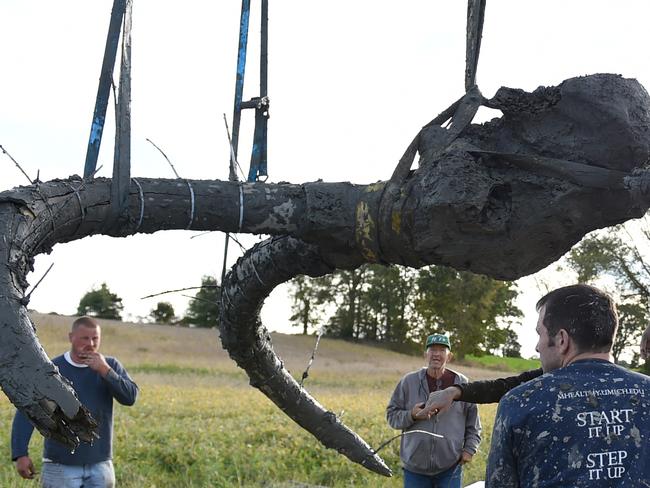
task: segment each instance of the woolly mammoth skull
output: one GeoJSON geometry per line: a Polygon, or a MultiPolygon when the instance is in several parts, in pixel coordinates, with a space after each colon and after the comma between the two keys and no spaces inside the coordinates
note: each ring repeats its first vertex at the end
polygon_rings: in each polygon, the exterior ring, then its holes
{"type": "Polygon", "coordinates": [[[391,472],[373,450],[295,382],[274,353],[268,333],[258,320],[262,302],[274,287],[300,274],[319,276],[338,268],[351,269],[370,262],[418,267],[435,263],[504,279],[513,279],[535,272],[559,258],[587,232],[642,216],[648,208],[649,194],[647,163],[650,152],[650,105],[647,92],[634,80],[603,74],[570,79],[555,87],[541,88],[532,93],[503,88],[489,101],[474,88],[424,128],[413,141],[390,179],[369,186],[340,183],[269,184],[195,180],[131,179],[128,197],[118,213],[112,212],[111,180],[102,178],[83,180],[77,177],[17,188],[0,194],[0,247],[4,263],[0,272],[0,316],[2,320],[2,359],[0,384],[10,400],[30,418],[42,434],[68,444],[91,438],[94,424],[68,384],[60,376],[39,345],[26,312],[24,294],[34,257],[55,245],[95,234],[118,236],[175,229],[192,229],[274,235],[247,252],[234,266],[222,286],[221,341],[233,359],[248,372],[252,382],[294,420],[325,444],[372,470],[388,476],[391,472]],[[470,123],[480,104],[500,109],[504,115],[480,126],[470,123]],[[410,169],[417,153],[420,157],[417,169],[410,169]]]}

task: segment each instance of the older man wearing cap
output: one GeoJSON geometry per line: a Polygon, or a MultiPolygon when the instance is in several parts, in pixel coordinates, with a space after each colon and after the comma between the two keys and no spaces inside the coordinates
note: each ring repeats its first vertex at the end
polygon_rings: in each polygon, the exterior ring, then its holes
{"type": "Polygon", "coordinates": [[[432,334],[427,337],[425,348],[426,367],[407,374],[401,379],[394,391],[387,408],[387,419],[392,428],[401,429],[404,434],[401,439],[400,455],[404,472],[404,488],[460,488],[462,481],[462,465],[470,461],[477,450],[480,441],[481,426],[476,405],[463,402],[456,402],[446,411],[437,415],[432,415],[424,407],[431,392],[444,389],[452,385],[468,382],[465,376],[445,367],[452,357],[449,337],[443,334],[432,334]]]}

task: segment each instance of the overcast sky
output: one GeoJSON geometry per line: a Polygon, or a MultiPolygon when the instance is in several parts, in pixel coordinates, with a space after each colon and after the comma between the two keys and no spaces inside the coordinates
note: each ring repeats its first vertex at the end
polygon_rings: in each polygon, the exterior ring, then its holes
{"type": "MultiPolygon", "coordinates": [[[[463,93],[466,1],[432,1],[332,0],[325,2],[298,0],[270,1],[269,90],[272,105],[269,129],[269,181],[303,182],[317,180],[367,183],[388,178],[406,146],[421,127],[463,93]]],[[[136,0],[133,9],[132,168],[133,176],[174,177],[166,162],[145,139],[150,138],[166,152],[182,177],[226,180],[229,153],[222,114],[231,119],[240,6],[240,1],[200,1],[136,0]]],[[[71,0],[64,2],[24,0],[0,1],[0,142],[34,179],[39,170],[41,181],[82,173],[112,0],[71,0]]],[[[477,81],[484,95],[490,98],[501,85],[531,90],[541,85],[554,85],[569,77],[599,72],[619,73],[650,86],[649,3],[641,1],[549,1],[501,0],[488,3],[477,81]]],[[[147,315],[158,300],[171,301],[180,315],[188,303],[181,294],[140,301],[145,294],[199,284],[202,275],[221,273],[224,235],[169,231],[120,239],[94,237],[56,247],[51,255],[39,256],[29,281],[34,284],[52,262],[55,266],[34,295],[30,306],[42,312],[74,313],[82,294],[105,281],[124,301],[125,311],[131,317],[147,315]]],[[[258,95],[257,46],[259,42],[259,0],[254,0],[244,99],[258,95]]],[[[530,313],[541,292],[536,283],[569,284],[574,277],[549,271],[519,281],[523,294],[519,305],[530,313]]],[[[278,289],[268,302],[263,315],[268,329],[288,331],[289,304],[285,288],[278,289]]],[[[100,156],[101,176],[110,176],[112,169],[113,126],[112,101],[100,156]]],[[[7,157],[0,154],[0,189],[26,184],[24,177],[7,157]]],[[[244,112],[239,160],[249,167],[252,112],[244,112]]],[[[535,353],[534,314],[528,313],[520,334],[526,356],[535,353]]],[[[242,235],[242,243],[248,248],[259,238],[242,235]]],[[[229,255],[229,265],[241,254],[234,244],[229,255]]],[[[487,111],[479,114],[482,121],[495,115],[487,111]]]]}

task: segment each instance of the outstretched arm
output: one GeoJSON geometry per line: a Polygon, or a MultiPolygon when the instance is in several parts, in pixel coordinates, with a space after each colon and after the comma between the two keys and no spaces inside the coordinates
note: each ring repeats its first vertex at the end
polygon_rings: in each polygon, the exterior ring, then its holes
{"type": "Polygon", "coordinates": [[[526,371],[520,375],[492,380],[478,381],[462,384],[453,385],[443,390],[432,392],[430,395],[425,408],[427,412],[443,411],[451,406],[454,401],[462,401],[470,403],[496,403],[500,401],[501,397],[511,389],[519,385],[537,377],[543,373],[541,368],[536,370],[526,371]]]}
{"type": "Polygon", "coordinates": [[[544,371],[540,368],[535,370],[527,371],[518,375],[504,378],[500,378],[493,380],[477,381],[456,386],[460,389],[460,394],[458,400],[473,403],[497,403],[508,391],[517,386],[538,377],[542,375],[544,371]]]}

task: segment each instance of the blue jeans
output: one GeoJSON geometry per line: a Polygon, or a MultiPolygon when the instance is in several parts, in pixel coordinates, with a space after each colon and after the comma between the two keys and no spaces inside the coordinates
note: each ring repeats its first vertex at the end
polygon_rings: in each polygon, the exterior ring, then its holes
{"type": "Polygon", "coordinates": [[[462,468],[460,464],[457,465],[436,475],[424,475],[411,472],[403,468],[404,480],[404,488],[461,488],[462,480],[462,468]]]}
{"type": "Polygon", "coordinates": [[[100,463],[81,465],[67,465],[50,462],[44,462],[42,467],[41,480],[41,486],[44,488],[113,488],[115,485],[115,476],[112,461],[108,460],[100,463]]]}

